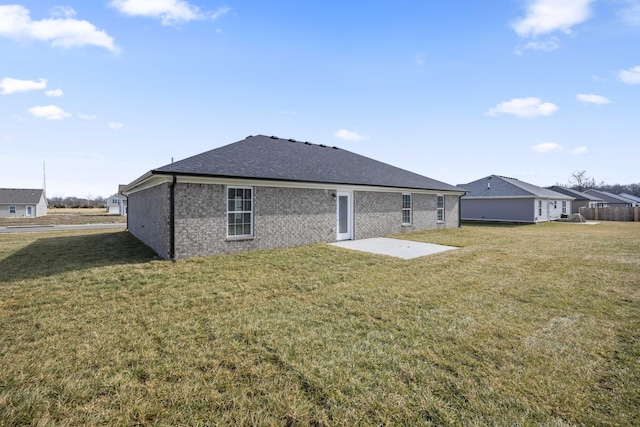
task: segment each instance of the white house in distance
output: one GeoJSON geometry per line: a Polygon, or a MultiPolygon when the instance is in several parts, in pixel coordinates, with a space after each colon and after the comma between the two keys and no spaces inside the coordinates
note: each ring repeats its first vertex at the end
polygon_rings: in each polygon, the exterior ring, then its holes
{"type": "Polygon", "coordinates": [[[47,203],[44,190],[40,189],[12,189],[0,188],[0,218],[30,218],[43,216],[47,215],[47,203]]]}
{"type": "Polygon", "coordinates": [[[109,197],[106,202],[106,208],[108,214],[116,214],[122,216],[127,216],[127,197],[121,193],[122,189],[126,186],[122,185],[119,185],[119,189],[117,193],[109,197]]]}
{"type": "Polygon", "coordinates": [[[605,201],[601,198],[588,194],[574,190],[569,188],[559,186],[555,186],[547,187],[547,189],[573,197],[575,199],[572,203],[572,213],[579,213],[579,209],[582,207],[591,208],[603,207],[605,205],[605,201]]]}
{"type": "Polygon", "coordinates": [[[573,197],[527,183],[516,179],[497,175],[491,175],[472,182],[457,186],[468,191],[461,199],[461,220],[468,221],[508,222],[515,223],[532,223],[545,222],[560,219],[564,215],[571,214],[573,197]]]}

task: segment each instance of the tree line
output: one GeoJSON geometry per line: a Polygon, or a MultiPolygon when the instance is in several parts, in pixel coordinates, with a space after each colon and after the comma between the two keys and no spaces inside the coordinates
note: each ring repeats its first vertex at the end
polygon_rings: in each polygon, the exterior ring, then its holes
{"type": "Polygon", "coordinates": [[[87,197],[81,198],[72,196],[66,197],[55,196],[47,198],[49,207],[58,208],[106,208],[107,200],[103,197],[99,196],[95,197],[89,194],[87,197]]]}
{"type": "Polygon", "coordinates": [[[601,183],[597,184],[594,178],[587,175],[586,170],[578,170],[573,172],[569,180],[568,185],[558,183],[559,186],[566,186],[574,190],[582,192],[589,189],[593,189],[601,191],[605,191],[614,194],[625,193],[640,197],[640,183],[621,185],[623,184],[607,184],[602,181],[601,183]]]}

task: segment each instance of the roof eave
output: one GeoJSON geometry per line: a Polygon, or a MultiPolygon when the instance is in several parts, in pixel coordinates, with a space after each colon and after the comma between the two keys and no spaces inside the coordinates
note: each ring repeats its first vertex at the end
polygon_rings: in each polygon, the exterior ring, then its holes
{"type": "Polygon", "coordinates": [[[467,191],[456,188],[449,189],[439,188],[430,188],[403,186],[382,185],[346,182],[333,182],[271,178],[263,177],[250,177],[207,174],[187,172],[171,171],[152,170],[125,186],[122,192],[125,196],[133,192],[133,191],[142,187],[155,176],[170,176],[228,180],[248,180],[268,183],[281,182],[285,182],[331,186],[375,187],[388,189],[425,191],[434,192],[439,192],[462,196],[467,191]]]}

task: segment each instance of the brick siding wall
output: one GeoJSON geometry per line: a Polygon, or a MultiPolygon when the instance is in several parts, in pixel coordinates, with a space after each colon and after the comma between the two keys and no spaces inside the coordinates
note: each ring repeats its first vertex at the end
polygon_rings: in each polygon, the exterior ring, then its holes
{"type": "MultiPolygon", "coordinates": [[[[281,247],[288,247],[336,240],[336,190],[269,187],[253,187],[254,213],[254,236],[250,238],[227,238],[226,185],[178,183],[175,188],[175,243],[176,259],[281,247]]],[[[413,194],[413,225],[402,226],[402,193],[354,191],[354,238],[361,239],[431,229],[458,226],[458,196],[445,196],[445,223],[436,223],[436,195],[413,194]]],[[[129,231],[164,258],[169,258],[169,184],[164,184],[129,195],[129,231]]]]}
{"type": "Polygon", "coordinates": [[[165,259],[169,257],[169,250],[170,246],[169,241],[169,184],[164,184],[131,194],[128,199],[128,230],[133,235],[155,251],[159,256],[165,259]]]}
{"type": "Polygon", "coordinates": [[[336,202],[329,190],[302,189],[267,187],[254,187],[254,237],[245,239],[227,238],[226,200],[226,187],[222,185],[196,184],[176,184],[176,258],[183,258],[240,252],[250,250],[295,246],[321,242],[335,242],[336,210],[336,202]]]}
{"type": "Polygon", "coordinates": [[[355,224],[354,235],[356,239],[379,237],[392,234],[399,234],[432,229],[458,227],[458,210],[459,196],[445,196],[445,223],[438,223],[436,211],[437,196],[429,194],[412,194],[412,207],[413,221],[411,225],[402,225],[402,193],[392,193],[356,191],[354,195],[354,220],[355,224]]]}

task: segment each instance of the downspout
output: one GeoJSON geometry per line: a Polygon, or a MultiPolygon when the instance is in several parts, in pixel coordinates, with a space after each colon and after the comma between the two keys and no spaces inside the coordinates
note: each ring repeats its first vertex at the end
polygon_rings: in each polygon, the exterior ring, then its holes
{"type": "Polygon", "coordinates": [[[466,192],[459,196],[458,209],[458,228],[461,228],[462,224],[461,215],[461,204],[462,204],[461,200],[464,195],[466,195],[466,192]]]}
{"type": "MultiPolygon", "coordinates": [[[[129,230],[129,220],[128,209],[128,205],[129,201],[127,196],[127,209],[125,211],[127,219],[126,220],[126,230],[129,230]]],[[[124,192],[120,191],[119,194],[126,197],[123,193],[124,192]]]]}
{"type": "Polygon", "coordinates": [[[169,188],[170,188],[170,221],[169,225],[170,229],[169,231],[170,243],[170,252],[169,256],[171,261],[176,262],[175,243],[175,187],[177,179],[177,175],[173,175],[173,178],[169,188]]]}

